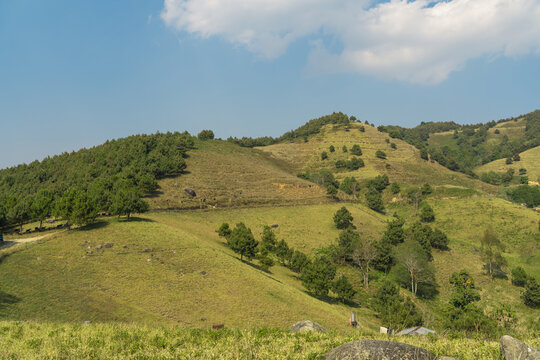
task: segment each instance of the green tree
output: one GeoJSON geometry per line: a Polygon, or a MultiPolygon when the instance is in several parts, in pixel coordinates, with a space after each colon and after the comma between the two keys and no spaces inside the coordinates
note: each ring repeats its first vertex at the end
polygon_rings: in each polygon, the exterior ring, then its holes
{"type": "Polygon", "coordinates": [[[249,260],[253,259],[257,253],[257,249],[258,243],[255,239],[251,231],[244,223],[240,222],[235,227],[227,239],[227,243],[230,248],[241,256],[241,261],[243,261],[243,257],[245,257],[249,260]]]}
{"type": "Polygon", "coordinates": [[[381,150],[377,150],[375,154],[376,157],[382,159],[386,159],[387,156],[385,152],[381,150]]]}
{"type": "Polygon", "coordinates": [[[326,296],[331,286],[336,273],[336,267],[327,257],[323,256],[316,259],[312,262],[307,264],[302,270],[301,275],[302,283],[308,291],[316,296],[326,296]]]}
{"type": "Polygon", "coordinates": [[[418,284],[423,283],[430,284],[434,283],[434,269],[429,265],[427,256],[418,242],[414,241],[407,241],[397,247],[396,256],[398,263],[406,269],[408,274],[408,280],[412,294],[416,296],[418,289],[418,284]]]}
{"type": "Polygon", "coordinates": [[[354,144],[351,149],[350,153],[357,156],[361,156],[362,155],[362,151],[359,145],[358,144],[354,144]]]}
{"type": "Polygon", "coordinates": [[[420,151],[420,155],[421,159],[426,160],[430,159],[429,158],[428,152],[426,148],[421,148],[420,151]]]}
{"type": "Polygon", "coordinates": [[[356,248],[353,252],[353,263],[357,265],[361,272],[363,277],[363,283],[366,290],[369,286],[369,275],[379,254],[376,247],[366,240],[363,240],[356,248]]]}
{"type": "Polygon", "coordinates": [[[323,151],[321,154],[321,160],[325,160],[328,159],[328,153],[327,155],[326,151],[323,151]]]}
{"type": "Polygon", "coordinates": [[[40,222],[39,228],[41,229],[43,221],[51,215],[53,207],[53,198],[50,192],[47,190],[41,189],[33,199],[30,210],[31,210],[31,217],[36,220],[40,222]]]}
{"type": "Polygon", "coordinates": [[[420,220],[423,222],[433,222],[435,219],[435,214],[433,210],[429,204],[425,203],[423,203],[420,209],[420,220]]]}
{"type": "Polygon", "coordinates": [[[388,176],[386,174],[384,175],[379,175],[373,179],[368,182],[368,186],[369,188],[373,188],[378,191],[381,192],[389,186],[390,184],[388,176]]]}
{"type": "Polygon", "coordinates": [[[423,196],[425,196],[429,195],[433,193],[433,190],[431,186],[427,183],[425,183],[421,188],[421,192],[423,196]]]}
{"type": "Polygon", "coordinates": [[[143,173],[145,174],[140,174],[137,179],[137,183],[140,191],[145,194],[150,194],[157,190],[158,189],[158,185],[155,176],[149,173],[143,173]]]}
{"type": "Polygon", "coordinates": [[[525,290],[522,296],[525,304],[526,305],[533,308],[540,308],[540,284],[533,278],[529,278],[525,286],[525,290]]]}
{"type": "Polygon", "coordinates": [[[372,188],[369,188],[365,196],[366,198],[367,206],[371,209],[378,212],[383,213],[384,211],[384,205],[382,199],[381,193],[376,190],[372,188]]]}
{"type": "Polygon", "coordinates": [[[310,261],[306,254],[298,250],[294,250],[296,251],[292,252],[290,263],[290,269],[294,271],[299,273],[303,271],[304,267],[306,267],[309,263],[310,265],[310,261]]]}
{"type": "Polygon", "coordinates": [[[401,190],[399,184],[397,183],[392,183],[390,186],[390,191],[394,194],[398,194],[400,191],[401,190]]]}
{"type": "Polygon", "coordinates": [[[431,247],[431,241],[433,237],[433,230],[428,225],[424,225],[417,221],[417,222],[413,223],[409,230],[409,234],[411,239],[419,243],[428,259],[428,260],[432,260],[431,247]]]}
{"type": "Polygon", "coordinates": [[[87,192],[83,190],[79,190],[76,194],[72,206],[72,211],[69,217],[71,223],[82,226],[91,223],[97,218],[98,211],[97,207],[87,192]]]}
{"type": "Polygon", "coordinates": [[[340,229],[345,229],[353,226],[352,224],[353,218],[351,214],[346,207],[343,206],[343,207],[338,210],[334,215],[334,222],[337,228],[340,229]]]}
{"type": "Polygon", "coordinates": [[[481,251],[483,260],[486,262],[486,268],[490,277],[492,281],[497,271],[501,271],[502,266],[506,266],[506,259],[501,255],[504,250],[504,246],[500,240],[497,237],[492,227],[488,227],[485,231],[481,239],[481,251]]]}
{"type": "Polygon", "coordinates": [[[422,324],[422,316],[414,304],[409,298],[405,299],[399,294],[399,289],[392,282],[385,280],[378,289],[375,295],[375,307],[381,320],[385,326],[395,329],[401,329],[422,324]]]}
{"type": "Polygon", "coordinates": [[[222,237],[227,238],[231,233],[232,232],[228,223],[222,223],[218,230],[216,230],[216,231],[220,237],[222,237]]]}
{"type": "Polygon", "coordinates": [[[333,281],[332,287],[332,291],[336,294],[338,299],[342,302],[351,301],[356,293],[353,287],[345,275],[341,275],[338,279],[333,281]]]}
{"type": "Polygon", "coordinates": [[[388,272],[394,263],[394,259],[393,248],[390,242],[383,238],[374,245],[377,251],[377,256],[374,263],[374,267],[379,270],[386,272],[388,272]]]}
{"type": "Polygon", "coordinates": [[[382,241],[388,242],[393,245],[397,245],[403,242],[405,238],[405,233],[403,228],[404,222],[401,218],[395,218],[391,221],[387,222],[386,229],[383,235],[382,241]]]}
{"type": "Polygon", "coordinates": [[[214,139],[214,134],[212,130],[202,130],[198,135],[198,139],[202,141],[214,139]]]}
{"type": "Polygon", "coordinates": [[[17,199],[13,198],[8,207],[7,212],[7,218],[9,223],[15,224],[19,226],[19,232],[23,233],[22,232],[22,228],[24,224],[30,220],[31,214],[31,200],[27,197],[17,199]]]}
{"type": "Polygon", "coordinates": [[[274,261],[272,258],[268,249],[264,247],[261,247],[259,243],[259,250],[257,254],[257,258],[260,264],[263,269],[267,270],[274,265],[274,261]]]}
{"type": "Polygon", "coordinates": [[[270,252],[274,251],[277,244],[277,241],[276,236],[274,232],[270,226],[264,226],[262,235],[261,240],[260,246],[270,252]]]}
{"type": "Polygon", "coordinates": [[[348,152],[347,146],[345,145],[343,145],[342,150],[345,154],[346,153],[348,152]]]}
{"type": "Polygon", "coordinates": [[[111,209],[112,214],[120,216],[125,215],[129,221],[132,213],[143,213],[148,211],[149,206],[147,202],[143,200],[139,191],[136,187],[123,184],[119,188],[115,190],[112,196],[111,209]]]}
{"type": "Polygon", "coordinates": [[[390,144],[391,148],[393,149],[397,149],[397,145],[393,142],[391,143],[390,144]]]}
{"type": "Polygon", "coordinates": [[[292,252],[288,245],[286,241],[282,239],[282,240],[278,242],[277,247],[276,245],[275,253],[280,263],[284,265],[287,261],[290,261],[292,254],[292,252]]]}
{"type": "Polygon", "coordinates": [[[348,261],[352,259],[353,252],[356,247],[360,244],[360,237],[350,226],[343,231],[339,235],[337,240],[338,248],[338,252],[337,256],[339,260],[348,261]]]}
{"type": "Polygon", "coordinates": [[[528,279],[528,277],[525,271],[522,266],[518,266],[513,268],[511,272],[512,278],[512,284],[517,286],[524,287],[528,279]]]}
{"type": "Polygon", "coordinates": [[[356,196],[359,187],[359,183],[357,181],[354,177],[346,177],[340,184],[340,190],[341,190],[347,194],[350,195],[356,196]]]}
{"type": "Polygon", "coordinates": [[[434,248],[442,250],[448,250],[448,245],[449,241],[445,233],[444,233],[440,230],[437,228],[435,228],[432,233],[431,237],[430,238],[430,244],[432,248],[434,248]]]}
{"type": "Polygon", "coordinates": [[[335,152],[335,147],[332,145],[330,145],[329,150],[331,153],[335,152]]]}

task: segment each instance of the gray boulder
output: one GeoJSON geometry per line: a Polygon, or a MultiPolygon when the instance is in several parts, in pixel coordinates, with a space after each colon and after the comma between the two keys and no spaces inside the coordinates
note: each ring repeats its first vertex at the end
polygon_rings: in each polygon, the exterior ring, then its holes
{"type": "Polygon", "coordinates": [[[327,330],[319,324],[308,320],[304,321],[301,321],[296,323],[292,326],[290,327],[290,331],[294,333],[299,332],[305,332],[309,331],[314,332],[327,332],[327,330]]]}
{"type": "Polygon", "coordinates": [[[500,349],[504,359],[507,360],[540,360],[540,348],[532,347],[527,345],[519,340],[507,335],[503,335],[500,340],[500,349]]]}
{"type": "Polygon", "coordinates": [[[330,351],[326,356],[326,360],[436,360],[435,356],[424,349],[403,343],[389,341],[373,340],[359,340],[338,347],[330,351]]]}

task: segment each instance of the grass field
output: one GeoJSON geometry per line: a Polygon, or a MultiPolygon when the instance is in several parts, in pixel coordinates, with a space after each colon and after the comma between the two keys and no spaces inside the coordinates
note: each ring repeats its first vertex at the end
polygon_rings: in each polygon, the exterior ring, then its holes
{"type": "Polygon", "coordinates": [[[478,174],[491,171],[498,172],[505,172],[509,169],[514,169],[517,177],[519,173],[519,169],[523,168],[527,170],[525,175],[529,177],[529,181],[540,182],[540,146],[521,152],[520,155],[520,161],[516,161],[511,164],[506,164],[506,159],[499,159],[478,167],[475,171],[478,174]]]}
{"type": "Polygon", "coordinates": [[[418,184],[429,183],[433,185],[452,185],[478,189],[482,191],[494,193],[496,188],[482,183],[463,174],[451,171],[435,162],[425,161],[420,158],[419,150],[407,143],[398,139],[391,139],[387,133],[380,132],[372,126],[364,125],[365,132],[359,131],[360,124],[353,124],[348,132],[342,127],[325,126],[319,134],[311,136],[307,142],[284,143],[258,148],[262,151],[270,153],[272,157],[286,163],[297,172],[310,171],[315,171],[325,168],[335,171],[335,161],[350,159],[353,155],[342,151],[343,144],[350,150],[354,144],[358,144],[363,152],[362,158],[366,166],[354,171],[336,171],[336,177],[340,180],[348,176],[353,176],[359,180],[366,180],[382,174],[387,174],[392,182],[408,184],[418,184]],[[386,160],[380,159],[375,156],[376,150],[382,150],[388,155],[386,160]],[[328,155],[328,160],[321,160],[321,151],[326,151],[328,155]],[[329,152],[330,145],[334,145],[335,149],[334,153],[329,152]],[[392,149],[390,143],[396,143],[396,149],[392,149]]]}
{"type": "MultiPolygon", "coordinates": [[[[450,339],[441,336],[419,337],[392,337],[367,335],[360,332],[346,335],[333,333],[304,333],[292,334],[282,330],[265,328],[240,330],[223,329],[218,331],[189,329],[176,326],[148,326],[131,324],[101,323],[84,326],[72,323],[52,323],[12,322],[0,321],[0,358],[7,359],[176,359],[324,359],[324,355],[333,348],[349,342],[361,339],[373,339],[398,341],[425,348],[437,356],[455,356],[462,360],[495,360],[501,357],[498,342],[478,339],[450,339]]],[[[540,339],[524,339],[529,345],[540,346],[540,339]]]]}
{"type": "Polygon", "coordinates": [[[178,177],[170,177],[159,181],[160,189],[156,195],[148,199],[152,209],[199,209],[255,205],[271,205],[289,203],[327,203],[326,192],[317,185],[301,179],[292,174],[284,163],[271,158],[262,152],[247,148],[243,148],[229,142],[217,140],[196,141],[196,150],[190,151],[189,156],[186,160],[188,172],[178,177]],[[192,197],[185,192],[184,188],[190,188],[196,191],[196,197],[192,197]]]}

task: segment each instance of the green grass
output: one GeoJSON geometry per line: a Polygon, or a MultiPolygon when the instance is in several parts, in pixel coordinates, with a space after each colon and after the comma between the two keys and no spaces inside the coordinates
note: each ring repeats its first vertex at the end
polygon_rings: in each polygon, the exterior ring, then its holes
{"type": "Polygon", "coordinates": [[[536,183],[540,182],[540,146],[521,152],[520,155],[521,160],[514,162],[511,164],[506,164],[506,159],[499,159],[478,167],[475,171],[478,174],[491,171],[498,172],[505,172],[509,169],[515,169],[515,176],[519,176],[519,169],[524,168],[527,170],[526,176],[530,179],[528,180],[536,183]]]}
{"type": "MultiPolygon", "coordinates": [[[[398,341],[425,348],[438,357],[446,355],[457,357],[462,360],[495,360],[501,357],[498,342],[478,339],[451,339],[441,336],[417,337],[413,336],[388,338],[381,335],[373,336],[358,332],[347,335],[331,333],[306,333],[292,334],[281,330],[264,328],[245,330],[237,330],[223,329],[218,331],[206,330],[196,330],[175,326],[151,326],[128,324],[97,323],[85,326],[72,323],[53,323],[11,322],[1,321],[0,326],[0,358],[5,359],[176,359],[323,359],[326,353],[337,346],[360,339],[374,339],[398,341]]],[[[538,338],[524,339],[530,346],[539,346],[540,342],[538,338]]]]}
{"type": "Polygon", "coordinates": [[[315,184],[298,178],[292,174],[284,163],[270,157],[263,153],[249,148],[243,148],[229,142],[218,140],[209,141],[195,141],[196,150],[190,151],[187,160],[187,173],[177,177],[166,178],[159,181],[160,190],[154,196],[147,199],[152,209],[199,209],[261,205],[312,203],[327,202],[325,191],[315,184]],[[197,194],[196,198],[189,196],[183,189],[192,188],[197,194]]]}

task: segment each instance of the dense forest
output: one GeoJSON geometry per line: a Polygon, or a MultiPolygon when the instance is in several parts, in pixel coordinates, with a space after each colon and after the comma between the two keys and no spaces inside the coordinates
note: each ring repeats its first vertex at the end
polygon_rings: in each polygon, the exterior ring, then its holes
{"type": "Polygon", "coordinates": [[[148,205],[140,198],[156,190],[157,180],[165,176],[181,174],[186,168],[185,158],[187,151],[193,147],[194,141],[188,133],[171,133],[147,135],[138,135],[110,141],[95,147],[59,155],[5,169],[0,171],[0,227],[16,224],[20,225],[31,220],[42,221],[53,214],[70,220],[74,223],[86,223],[95,218],[99,212],[113,213],[128,216],[132,212],[143,211],[148,205]]]}

